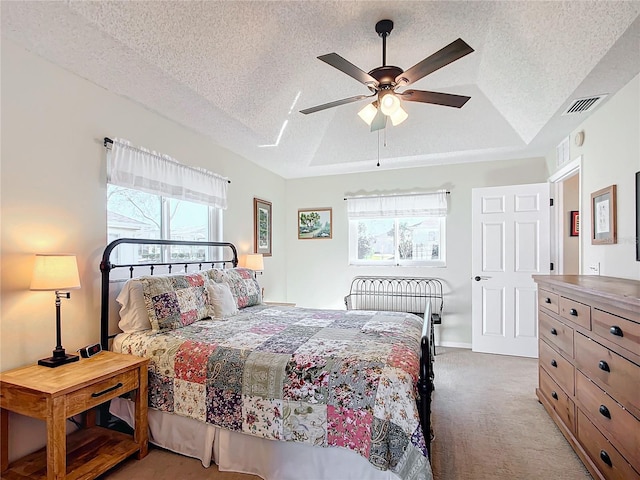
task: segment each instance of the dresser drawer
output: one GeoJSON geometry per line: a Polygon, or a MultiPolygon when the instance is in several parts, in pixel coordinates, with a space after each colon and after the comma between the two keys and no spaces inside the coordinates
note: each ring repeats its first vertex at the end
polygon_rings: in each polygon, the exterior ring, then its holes
{"type": "Polygon", "coordinates": [[[576,372],[576,397],[581,410],[583,410],[598,429],[607,432],[608,436],[618,449],[635,468],[640,472],[640,421],[623,408],[596,385],[580,372],[576,372]]]}
{"type": "Polygon", "coordinates": [[[543,312],[539,310],[539,329],[541,337],[545,339],[560,350],[566,353],[569,357],[573,358],[574,354],[574,329],[557,320],[543,312]]]}
{"type": "Polygon", "coordinates": [[[640,324],[633,322],[621,317],[594,308],[592,311],[592,324],[593,332],[610,341],[640,356],[640,324]]]}
{"type": "Polygon", "coordinates": [[[537,294],[538,300],[538,305],[554,313],[559,314],[559,295],[550,291],[542,289],[539,289],[537,294]]]}
{"type": "Polygon", "coordinates": [[[638,479],[639,475],[624,458],[606,439],[578,408],[577,417],[577,427],[578,439],[587,453],[607,480],[627,480],[638,479]]]}
{"type": "Polygon", "coordinates": [[[560,311],[560,316],[567,320],[590,330],[591,328],[591,307],[584,304],[565,297],[560,297],[559,303],[560,311]]]}
{"type": "Polygon", "coordinates": [[[114,376],[108,379],[95,383],[71,393],[66,396],[66,416],[69,417],[75,415],[123,394],[135,389],[139,387],[139,378],[138,369],[134,369],[114,376]]]}
{"type": "Polygon", "coordinates": [[[539,343],[539,363],[562,389],[572,397],[575,391],[574,387],[575,383],[574,375],[575,370],[573,365],[552,348],[542,339],[539,343]]]}
{"type": "Polygon", "coordinates": [[[640,384],[640,367],[611,351],[605,347],[581,334],[575,333],[576,367],[597,384],[607,391],[610,396],[627,408],[640,412],[640,396],[637,391],[640,384]]]}
{"type": "Polygon", "coordinates": [[[552,406],[555,411],[562,420],[565,425],[569,428],[571,432],[575,434],[575,407],[573,402],[569,397],[557,384],[541,366],[539,369],[539,388],[552,406]]]}

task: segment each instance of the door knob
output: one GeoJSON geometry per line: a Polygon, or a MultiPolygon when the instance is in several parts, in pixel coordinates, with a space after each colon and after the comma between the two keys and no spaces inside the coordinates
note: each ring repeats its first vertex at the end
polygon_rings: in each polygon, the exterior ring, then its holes
{"type": "Polygon", "coordinates": [[[475,276],[474,279],[476,281],[481,281],[481,277],[479,276],[475,276]]]}

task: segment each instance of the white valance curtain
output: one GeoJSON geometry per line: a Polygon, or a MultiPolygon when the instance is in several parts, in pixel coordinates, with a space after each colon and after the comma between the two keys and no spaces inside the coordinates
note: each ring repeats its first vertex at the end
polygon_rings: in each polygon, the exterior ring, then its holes
{"type": "Polygon", "coordinates": [[[373,196],[363,196],[347,197],[347,210],[348,218],[377,218],[390,217],[394,218],[405,217],[446,216],[447,212],[447,193],[444,189],[436,192],[373,196]]]}
{"type": "Polygon", "coordinates": [[[216,208],[227,209],[227,197],[228,179],[204,169],[184,165],[169,156],[131,145],[129,141],[122,139],[114,139],[107,161],[107,181],[112,184],[168,197],[206,204],[216,208]]]}

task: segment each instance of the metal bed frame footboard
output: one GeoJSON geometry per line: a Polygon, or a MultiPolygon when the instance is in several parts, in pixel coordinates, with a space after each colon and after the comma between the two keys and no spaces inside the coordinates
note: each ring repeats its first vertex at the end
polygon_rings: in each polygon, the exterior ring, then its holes
{"type": "MultiPolygon", "coordinates": [[[[118,269],[128,269],[128,277],[132,278],[146,274],[153,275],[155,270],[163,267],[169,273],[177,273],[177,267],[185,274],[191,266],[199,271],[205,268],[212,268],[219,266],[223,268],[228,265],[234,267],[238,265],[237,249],[232,243],[224,242],[167,240],[151,239],[120,238],[109,243],[104,249],[100,265],[100,269],[102,277],[101,286],[101,321],[100,325],[101,345],[103,350],[109,350],[109,340],[116,336],[109,333],[109,296],[111,276],[112,271],[118,269]],[[186,260],[164,261],[128,264],[116,264],[111,261],[111,255],[114,249],[122,244],[170,246],[207,247],[216,247],[222,250],[220,259],[200,260],[186,260]]],[[[208,255],[213,255],[212,248],[206,248],[208,255]]]]}
{"type": "Polygon", "coordinates": [[[430,321],[431,325],[429,334],[432,355],[435,356],[435,339],[433,325],[441,324],[444,302],[442,282],[437,278],[419,277],[371,276],[357,276],[352,281],[349,294],[343,298],[347,310],[397,311],[416,314],[430,321]],[[430,314],[425,314],[428,305],[430,309],[430,314]]]}

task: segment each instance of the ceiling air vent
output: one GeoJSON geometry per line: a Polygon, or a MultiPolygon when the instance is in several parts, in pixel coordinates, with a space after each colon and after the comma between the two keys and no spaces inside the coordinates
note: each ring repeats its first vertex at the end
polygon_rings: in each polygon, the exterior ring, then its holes
{"type": "Polygon", "coordinates": [[[587,97],[574,100],[569,106],[561,115],[566,115],[580,113],[584,113],[592,110],[608,95],[603,94],[597,96],[587,97]]]}

